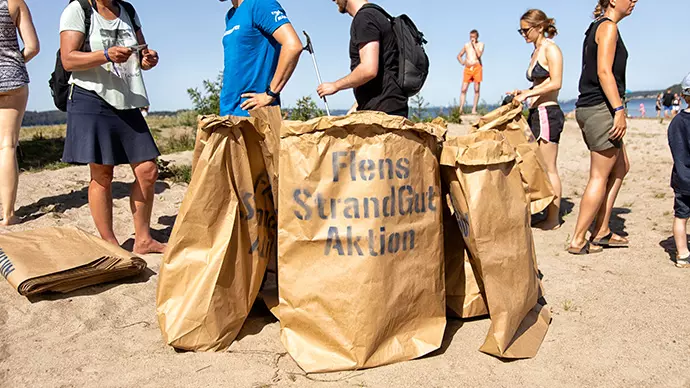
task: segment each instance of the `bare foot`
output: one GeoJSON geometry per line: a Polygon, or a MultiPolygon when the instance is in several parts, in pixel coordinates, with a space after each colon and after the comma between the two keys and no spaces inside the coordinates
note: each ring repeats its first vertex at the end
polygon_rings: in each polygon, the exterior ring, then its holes
{"type": "Polygon", "coordinates": [[[547,231],[552,231],[557,230],[561,228],[561,223],[558,221],[553,221],[545,220],[535,225],[536,228],[547,231]]]}
{"type": "Polygon", "coordinates": [[[1,221],[0,222],[0,226],[4,226],[5,227],[15,225],[21,223],[21,219],[15,215],[12,216],[7,218],[6,218],[1,221]]]}
{"type": "Polygon", "coordinates": [[[166,248],[167,248],[167,244],[164,244],[152,239],[151,240],[140,242],[135,242],[134,246],[133,253],[142,255],[151,254],[160,254],[164,253],[166,248]]]}

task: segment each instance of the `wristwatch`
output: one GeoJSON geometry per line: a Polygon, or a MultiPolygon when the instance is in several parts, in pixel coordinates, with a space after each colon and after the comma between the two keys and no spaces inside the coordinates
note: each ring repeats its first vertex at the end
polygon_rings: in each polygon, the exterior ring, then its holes
{"type": "Polygon", "coordinates": [[[270,85],[269,85],[266,90],[265,93],[269,96],[275,99],[277,99],[280,97],[280,93],[276,93],[271,90],[270,85]]]}

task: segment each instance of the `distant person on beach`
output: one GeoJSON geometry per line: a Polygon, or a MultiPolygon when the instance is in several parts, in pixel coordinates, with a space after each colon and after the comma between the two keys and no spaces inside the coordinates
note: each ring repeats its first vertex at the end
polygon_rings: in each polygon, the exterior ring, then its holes
{"type": "Polygon", "coordinates": [[[39,42],[29,9],[23,0],[0,0],[0,26],[3,32],[0,42],[0,97],[0,200],[2,204],[3,216],[0,225],[7,226],[18,223],[19,219],[15,214],[15,208],[19,178],[17,156],[17,149],[20,129],[27,104],[29,92],[29,76],[25,65],[39,53],[39,42]],[[24,48],[20,49],[17,36],[21,37],[24,48]]]}
{"type": "Polygon", "coordinates": [[[130,206],[134,221],[135,240],[133,251],[137,254],[162,253],[166,247],[151,236],[150,221],[153,207],[158,170],[156,160],[160,154],[140,108],[150,106],[142,72],[158,66],[159,54],[147,47],[137,52],[132,47],[146,44],[141,23],[134,9],[114,0],[93,0],[90,27],[87,31],[85,11],[78,1],[70,2],[63,12],[60,21],[60,51],[64,69],[73,73],[70,79],[70,96],[67,103],[67,131],[63,156],[63,162],[89,166],[91,178],[88,191],[89,207],[96,227],[101,237],[112,244],[119,245],[113,226],[113,204],[112,185],[115,165],[129,165],[136,179],[131,186],[130,206]],[[86,39],[88,49],[83,52],[86,39]]]}
{"type": "Polygon", "coordinates": [[[480,87],[483,80],[483,65],[482,58],[485,48],[485,44],[478,41],[479,35],[477,30],[470,31],[470,41],[464,45],[457,58],[460,64],[464,66],[463,79],[463,83],[461,92],[460,107],[461,113],[464,109],[467,93],[470,84],[474,83],[474,102],[472,110],[472,114],[477,114],[477,109],[480,97],[480,87]]]}
{"type": "Polygon", "coordinates": [[[646,116],[646,109],[644,103],[640,103],[640,117],[645,118],[646,116]]]}
{"type": "Polygon", "coordinates": [[[657,97],[655,107],[657,115],[656,117],[659,118],[661,118],[662,106],[662,102],[663,94],[659,94],[657,97]]]}
{"type": "Polygon", "coordinates": [[[353,18],[350,30],[350,42],[349,46],[350,66],[351,73],[335,82],[327,82],[318,86],[317,91],[320,97],[329,96],[343,90],[354,89],[356,104],[350,111],[377,111],[398,116],[408,117],[409,112],[408,99],[403,90],[396,80],[399,68],[398,45],[390,20],[378,9],[372,4],[365,0],[334,0],[341,14],[349,14],[353,18]]]}
{"type": "Polygon", "coordinates": [[[627,121],[622,97],[625,95],[628,52],[618,29],[618,23],[632,13],[638,0],[598,0],[594,13],[595,19],[588,28],[583,46],[583,63],[579,89],[580,93],[576,106],[576,117],[591,156],[590,176],[580,204],[580,209],[575,231],[567,252],[578,255],[602,252],[603,248],[629,246],[628,240],[612,232],[609,226],[613,208],[624,179],[630,168],[625,145],[623,140],[627,130],[627,121]],[[587,232],[594,222],[591,238],[587,240],[587,232]]]}
{"type": "Polygon", "coordinates": [[[538,225],[541,229],[552,230],[560,228],[560,206],[562,194],[562,188],[557,165],[560,137],[565,125],[565,116],[558,103],[559,92],[562,86],[563,66],[563,58],[561,50],[552,39],[557,35],[555,20],[548,17],[543,11],[536,9],[528,10],[521,18],[519,32],[527,43],[534,44],[534,50],[530,60],[526,75],[528,81],[532,82],[532,87],[527,90],[513,92],[518,102],[527,102],[530,109],[528,120],[531,129],[538,143],[547,164],[549,177],[557,197],[548,209],[548,215],[545,221],[538,225]]]}
{"type": "Polygon", "coordinates": [[[673,105],[673,117],[674,117],[680,113],[681,109],[681,99],[679,94],[674,94],[673,105]]]}
{"type": "Polygon", "coordinates": [[[670,89],[669,88],[663,96],[663,101],[662,101],[664,109],[664,114],[665,118],[670,118],[672,113],[673,101],[674,97],[670,89]]]}
{"type": "Polygon", "coordinates": [[[232,0],[233,7],[227,13],[225,17],[226,28],[222,39],[224,52],[223,84],[220,99],[220,114],[247,117],[250,110],[280,105],[280,94],[295,70],[302,50],[302,44],[283,8],[276,0],[232,0]]]}
{"type": "MultiPolygon", "coordinates": [[[[690,108],[679,113],[670,124],[668,130],[668,140],[674,163],[671,180],[671,186],[675,194],[674,211],[675,215],[673,231],[677,254],[676,259],[676,266],[680,268],[690,268],[690,253],[687,240],[687,223],[690,218],[690,108]]],[[[683,98],[690,106],[690,73],[681,83],[683,98]]]]}

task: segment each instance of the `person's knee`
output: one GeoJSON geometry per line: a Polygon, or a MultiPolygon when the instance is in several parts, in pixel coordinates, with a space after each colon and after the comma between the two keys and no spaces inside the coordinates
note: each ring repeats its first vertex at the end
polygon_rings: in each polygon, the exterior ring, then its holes
{"type": "Polygon", "coordinates": [[[103,166],[99,167],[91,167],[91,180],[95,182],[99,185],[105,188],[109,188],[112,186],[112,182],[114,177],[114,172],[112,167],[103,166]]]}
{"type": "Polygon", "coordinates": [[[158,170],[157,165],[153,162],[146,162],[136,167],[136,179],[143,185],[154,185],[158,178],[158,170]]]}

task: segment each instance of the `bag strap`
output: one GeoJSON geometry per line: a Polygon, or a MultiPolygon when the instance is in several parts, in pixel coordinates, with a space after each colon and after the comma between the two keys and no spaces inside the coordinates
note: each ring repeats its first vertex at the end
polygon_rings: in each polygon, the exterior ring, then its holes
{"type": "Polygon", "coordinates": [[[122,0],[118,0],[118,4],[119,2],[125,10],[129,17],[133,25],[133,28],[135,33],[141,30],[141,26],[136,23],[136,12],[134,6],[130,3],[126,1],[122,0]]]}
{"type": "Polygon", "coordinates": [[[77,0],[79,3],[83,11],[85,16],[84,23],[85,27],[85,31],[84,42],[82,43],[82,47],[81,51],[84,52],[90,51],[90,35],[92,19],[93,12],[93,8],[89,0],[77,0]]]}
{"type": "Polygon", "coordinates": [[[362,9],[367,8],[378,10],[380,12],[390,21],[393,22],[394,18],[384,9],[380,6],[376,4],[372,3],[366,3],[362,8],[362,9]]]}

